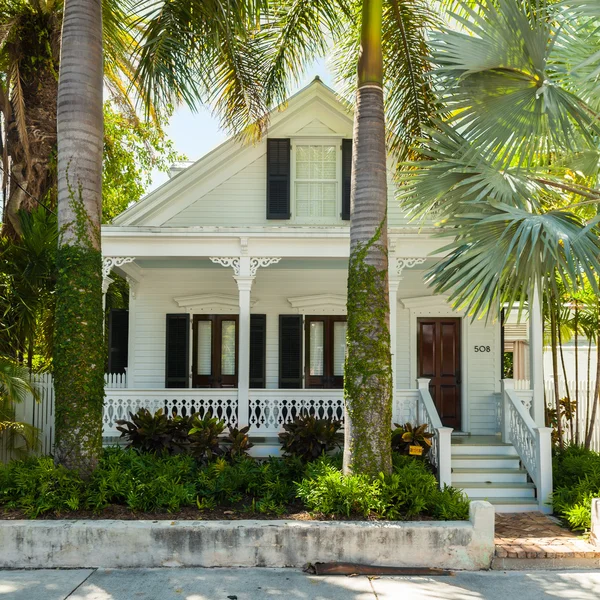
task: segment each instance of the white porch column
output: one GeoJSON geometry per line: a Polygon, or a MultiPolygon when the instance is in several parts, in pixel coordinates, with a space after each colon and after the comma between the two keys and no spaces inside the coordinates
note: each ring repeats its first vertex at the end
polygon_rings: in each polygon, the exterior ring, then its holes
{"type": "Polygon", "coordinates": [[[396,396],[397,382],[397,360],[396,362],[398,340],[397,339],[397,296],[400,280],[395,274],[395,269],[390,273],[389,282],[389,294],[390,316],[390,345],[391,361],[393,384],[393,395],[392,418],[394,422],[398,421],[396,396]]]}
{"type": "Polygon", "coordinates": [[[237,283],[239,298],[239,326],[238,337],[239,341],[238,352],[238,427],[243,427],[249,424],[249,371],[250,349],[250,307],[251,289],[255,276],[250,276],[249,257],[240,257],[240,276],[233,276],[237,283]]]}
{"type": "Polygon", "coordinates": [[[533,421],[540,427],[545,427],[544,392],[543,369],[543,324],[542,309],[540,293],[537,284],[534,289],[533,296],[530,300],[529,305],[529,336],[530,358],[530,384],[533,391],[532,412],[533,421]]]}
{"type": "Polygon", "coordinates": [[[250,338],[250,305],[252,285],[259,267],[266,267],[279,262],[282,258],[257,258],[248,256],[247,240],[243,237],[240,241],[242,255],[238,257],[210,257],[211,262],[233,268],[235,278],[238,287],[239,301],[238,346],[238,427],[243,427],[249,424],[249,382],[250,338]]]}

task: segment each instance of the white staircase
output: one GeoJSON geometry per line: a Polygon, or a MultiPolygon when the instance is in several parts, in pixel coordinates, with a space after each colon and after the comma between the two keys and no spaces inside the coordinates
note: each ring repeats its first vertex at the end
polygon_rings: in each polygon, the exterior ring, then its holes
{"type": "Polygon", "coordinates": [[[510,444],[505,444],[493,436],[476,436],[452,437],[451,471],[452,486],[463,490],[471,500],[486,500],[493,504],[497,512],[522,512],[539,510],[535,486],[528,477],[527,471],[522,467],[516,449],[510,444]]]}

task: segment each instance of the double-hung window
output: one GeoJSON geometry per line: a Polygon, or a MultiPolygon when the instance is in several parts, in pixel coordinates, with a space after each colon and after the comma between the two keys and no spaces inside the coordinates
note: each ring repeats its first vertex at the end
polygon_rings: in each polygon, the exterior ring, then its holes
{"type": "Polygon", "coordinates": [[[293,144],[293,166],[295,209],[295,218],[304,221],[338,220],[340,216],[340,200],[341,196],[339,180],[340,179],[339,142],[327,141],[319,142],[315,141],[307,142],[298,141],[293,144]]]}

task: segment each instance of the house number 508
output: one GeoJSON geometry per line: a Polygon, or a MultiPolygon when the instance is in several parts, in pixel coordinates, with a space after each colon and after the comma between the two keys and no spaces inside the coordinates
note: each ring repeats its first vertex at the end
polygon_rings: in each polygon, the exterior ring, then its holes
{"type": "Polygon", "coordinates": [[[476,352],[490,352],[491,350],[490,346],[474,346],[475,353],[476,352]]]}

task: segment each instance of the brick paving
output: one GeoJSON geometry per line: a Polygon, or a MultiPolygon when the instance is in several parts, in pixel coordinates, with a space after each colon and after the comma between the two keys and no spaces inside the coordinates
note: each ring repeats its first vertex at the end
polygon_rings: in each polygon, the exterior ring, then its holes
{"type": "Polygon", "coordinates": [[[590,544],[576,534],[561,526],[555,519],[538,512],[527,512],[525,513],[508,513],[496,514],[495,521],[496,526],[495,535],[496,548],[495,553],[497,558],[557,559],[575,558],[596,559],[600,558],[600,548],[590,544]]]}

